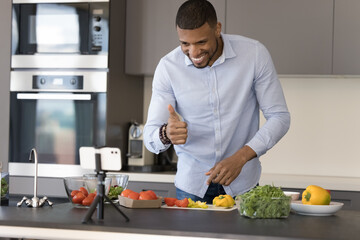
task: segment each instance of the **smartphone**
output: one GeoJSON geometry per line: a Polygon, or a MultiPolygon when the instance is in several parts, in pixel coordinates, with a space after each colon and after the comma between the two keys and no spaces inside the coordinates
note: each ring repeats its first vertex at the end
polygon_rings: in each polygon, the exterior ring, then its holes
{"type": "Polygon", "coordinates": [[[119,148],[103,147],[104,148],[84,147],[80,147],[79,151],[80,157],[80,164],[82,168],[87,169],[96,169],[96,157],[97,153],[100,156],[101,168],[100,170],[109,171],[120,171],[122,166],[121,162],[121,152],[119,148]]]}

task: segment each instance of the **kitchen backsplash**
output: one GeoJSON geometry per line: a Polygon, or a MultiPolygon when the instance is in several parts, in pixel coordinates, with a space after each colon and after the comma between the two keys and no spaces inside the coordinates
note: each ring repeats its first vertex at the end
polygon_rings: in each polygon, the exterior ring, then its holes
{"type": "MultiPolygon", "coordinates": [[[[357,150],[360,146],[360,108],[357,103],[360,103],[360,77],[354,76],[290,76],[279,76],[280,80],[282,84],[291,116],[291,126],[289,131],[286,135],[277,145],[261,158],[263,169],[263,173],[272,174],[286,174],[316,176],[353,177],[355,178],[360,177],[360,154],[357,150]]],[[[147,111],[151,96],[152,77],[144,77],[144,122],[146,121],[147,111]]],[[[263,117],[261,123],[264,123],[263,117]]]]}

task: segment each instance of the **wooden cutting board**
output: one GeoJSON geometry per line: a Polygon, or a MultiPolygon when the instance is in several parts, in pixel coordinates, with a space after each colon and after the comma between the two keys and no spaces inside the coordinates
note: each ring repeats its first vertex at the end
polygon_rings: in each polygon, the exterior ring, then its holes
{"type": "Polygon", "coordinates": [[[195,210],[200,210],[217,211],[232,211],[238,208],[237,207],[235,204],[233,207],[229,208],[221,207],[217,207],[213,205],[208,205],[208,208],[204,209],[202,208],[195,208],[183,207],[171,206],[173,207],[168,206],[165,204],[166,205],[162,205],[161,208],[172,209],[178,209],[195,210]]]}

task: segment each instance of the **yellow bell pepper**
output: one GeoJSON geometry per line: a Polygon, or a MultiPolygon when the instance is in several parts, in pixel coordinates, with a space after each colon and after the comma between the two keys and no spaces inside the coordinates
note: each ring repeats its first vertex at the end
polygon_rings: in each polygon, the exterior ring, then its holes
{"type": "Polygon", "coordinates": [[[233,207],[235,203],[235,201],[232,196],[225,194],[227,195],[220,195],[214,198],[213,201],[213,205],[221,207],[233,207]]]}
{"type": "Polygon", "coordinates": [[[315,185],[309,185],[302,194],[302,202],[303,204],[312,205],[329,205],[331,200],[331,197],[329,192],[323,188],[315,185]]]}

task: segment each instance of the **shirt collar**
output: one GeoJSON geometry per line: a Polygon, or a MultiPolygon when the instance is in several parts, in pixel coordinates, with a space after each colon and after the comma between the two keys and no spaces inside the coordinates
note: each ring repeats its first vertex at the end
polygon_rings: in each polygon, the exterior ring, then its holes
{"type": "MultiPolygon", "coordinates": [[[[224,45],[223,48],[223,52],[222,54],[216,61],[212,66],[214,66],[218,65],[222,63],[227,59],[232,58],[236,56],[236,54],[231,45],[228,36],[225,34],[221,33],[221,36],[223,40],[224,45]]],[[[188,66],[191,65],[193,65],[192,61],[187,57],[189,56],[184,55],[185,64],[188,66]]]]}

